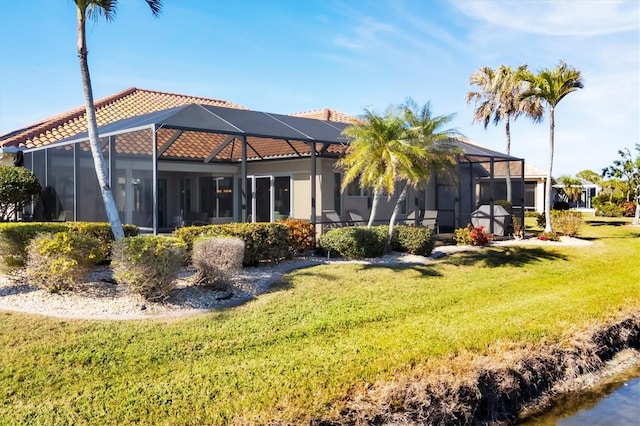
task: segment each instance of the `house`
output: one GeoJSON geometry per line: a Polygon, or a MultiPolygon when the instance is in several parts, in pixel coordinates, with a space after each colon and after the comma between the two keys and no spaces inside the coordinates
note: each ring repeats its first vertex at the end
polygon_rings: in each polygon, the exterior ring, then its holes
{"type": "MultiPolygon", "coordinates": [[[[522,200],[525,211],[534,211],[540,213],[544,213],[545,203],[545,193],[547,173],[529,164],[524,164],[524,189],[517,183],[512,185],[512,200],[522,200]]],[[[494,168],[495,192],[496,199],[503,200],[507,198],[506,181],[506,163],[502,162],[496,164],[494,168]]],[[[489,202],[489,179],[487,175],[481,179],[478,197],[481,204],[489,202]]],[[[510,163],[510,174],[512,178],[518,179],[520,175],[519,163],[510,163]]]]}
{"type": "MultiPolygon", "coordinates": [[[[344,222],[355,211],[367,219],[371,205],[371,195],[354,184],[342,191],[342,174],[334,165],[349,143],[341,133],[355,118],[334,110],[326,109],[285,115],[254,111],[226,101],[131,88],[96,102],[100,140],[110,176],[110,183],[121,219],[125,223],[132,223],[149,232],[164,232],[183,225],[237,221],[272,221],[287,217],[307,219],[318,226],[330,220],[325,212],[334,212],[344,222]]],[[[2,150],[20,149],[23,164],[37,175],[47,195],[47,202],[36,203],[24,213],[36,219],[60,219],[84,221],[105,221],[106,216],[93,166],[88,140],[84,107],[76,109],[0,136],[2,150]]],[[[511,164],[513,184],[524,186],[524,160],[487,149],[463,138],[456,138],[450,142],[459,148],[457,176],[451,181],[435,175],[419,189],[411,191],[402,209],[403,215],[437,209],[440,229],[448,232],[469,222],[473,211],[482,203],[491,204],[498,199],[489,192],[496,190],[496,168],[505,163],[511,164]],[[482,189],[483,182],[488,182],[488,189],[482,189]]],[[[390,196],[379,208],[379,219],[388,221],[396,199],[390,196]]],[[[525,212],[524,196],[512,202],[516,211],[525,212]]]]}

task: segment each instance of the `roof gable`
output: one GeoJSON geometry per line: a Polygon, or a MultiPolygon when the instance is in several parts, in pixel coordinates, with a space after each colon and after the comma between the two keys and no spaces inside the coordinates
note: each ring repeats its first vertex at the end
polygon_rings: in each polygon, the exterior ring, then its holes
{"type": "MultiPolygon", "coordinates": [[[[227,101],[163,92],[140,89],[133,87],[99,100],[95,102],[97,125],[102,126],[123,119],[195,103],[206,105],[219,106],[230,108],[243,109],[247,108],[227,101]]],[[[82,106],[17,130],[0,136],[0,146],[17,146],[31,148],[47,145],[78,134],[87,131],[86,114],[85,107],[82,106]]]]}

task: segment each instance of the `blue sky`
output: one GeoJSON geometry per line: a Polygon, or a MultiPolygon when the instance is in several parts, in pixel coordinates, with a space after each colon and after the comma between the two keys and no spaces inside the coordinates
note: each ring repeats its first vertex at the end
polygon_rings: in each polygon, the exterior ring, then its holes
{"type": "MultiPolygon", "coordinates": [[[[470,74],[482,66],[527,64],[534,72],[564,60],[582,72],[586,88],[567,96],[556,108],[556,148],[553,175],[573,174],[584,169],[599,171],[618,157],[617,150],[640,143],[640,1],[481,1],[359,0],[341,1],[321,0],[165,0],[161,18],[154,19],[143,0],[120,0],[117,19],[109,24],[103,20],[88,25],[89,59],[95,99],[132,87],[223,99],[257,110],[279,113],[298,112],[328,107],[359,116],[366,107],[381,112],[391,103],[400,103],[410,96],[420,104],[430,101],[435,115],[457,114],[451,126],[479,144],[504,152],[504,124],[484,129],[481,123],[470,124],[474,107],[464,102],[470,74]]],[[[0,134],[82,105],[83,99],[76,49],[76,18],[73,0],[0,0],[0,134]]],[[[549,124],[547,115],[540,125],[521,117],[512,126],[512,155],[524,157],[528,163],[544,170],[548,167],[549,124]]]]}

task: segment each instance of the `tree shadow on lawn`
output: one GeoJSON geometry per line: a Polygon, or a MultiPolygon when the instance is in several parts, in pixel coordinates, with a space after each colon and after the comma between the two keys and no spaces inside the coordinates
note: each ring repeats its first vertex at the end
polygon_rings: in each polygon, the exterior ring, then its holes
{"type": "Polygon", "coordinates": [[[496,267],[509,266],[523,267],[530,264],[544,260],[569,260],[566,256],[544,248],[529,248],[512,246],[514,247],[505,247],[498,249],[489,249],[474,251],[457,253],[447,258],[443,263],[456,266],[473,266],[475,265],[492,268],[496,267]]]}
{"type": "Polygon", "coordinates": [[[608,225],[615,226],[620,226],[629,225],[630,223],[629,221],[621,220],[613,220],[609,221],[601,220],[589,220],[586,222],[592,226],[604,226],[608,225]]]}
{"type": "Polygon", "coordinates": [[[441,277],[442,275],[440,272],[436,271],[433,265],[426,265],[422,263],[415,263],[408,262],[404,263],[386,264],[379,263],[365,264],[361,265],[363,270],[377,270],[384,269],[391,270],[395,272],[403,272],[409,270],[419,272],[422,277],[441,277]]]}

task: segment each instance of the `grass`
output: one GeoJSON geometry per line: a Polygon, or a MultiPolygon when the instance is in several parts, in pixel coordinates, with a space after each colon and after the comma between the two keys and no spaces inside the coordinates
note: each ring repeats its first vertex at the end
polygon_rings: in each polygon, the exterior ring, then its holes
{"type": "Polygon", "coordinates": [[[377,382],[389,382],[415,371],[429,371],[463,353],[490,354],[504,342],[521,345],[563,341],[567,327],[582,327],[627,312],[640,310],[640,285],[637,278],[637,263],[640,256],[640,230],[598,218],[583,228],[582,236],[595,242],[589,248],[553,246],[520,248],[506,247],[458,254],[426,266],[394,266],[351,264],[312,267],[292,273],[269,293],[244,306],[191,318],[124,322],[63,320],[0,311],[0,424],[132,424],[191,424],[266,423],[272,420],[295,423],[314,418],[335,415],[349,398],[377,382]]]}

